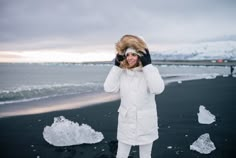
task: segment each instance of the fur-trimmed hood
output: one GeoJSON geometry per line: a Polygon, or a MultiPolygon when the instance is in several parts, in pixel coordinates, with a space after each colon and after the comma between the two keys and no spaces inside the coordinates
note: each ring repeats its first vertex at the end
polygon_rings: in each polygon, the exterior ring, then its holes
{"type": "Polygon", "coordinates": [[[124,55],[127,48],[132,48],[136,50],[137,52],[142,51],[140,52],[146,53],[146,50],[144,49],[148,49],[148,48],[144,40],[137,36],[131,35],[124,35],[116,44],[116,49],[117,53],[122,54],[120,55],[124,55]]]}

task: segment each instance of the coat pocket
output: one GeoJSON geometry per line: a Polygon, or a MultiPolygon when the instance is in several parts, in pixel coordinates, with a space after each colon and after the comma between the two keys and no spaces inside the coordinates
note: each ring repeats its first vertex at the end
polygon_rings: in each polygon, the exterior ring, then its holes
{"type": "Polygon", "coordinates": [[[122,106],[120,106],[118,110],[120,116],[121,115],[122,117],[126,117],[127,113],[128,110],[122,106]]]}
{"type": "Polygon", "coordinates": [[[129,109],[126,108],[122,106],[120,106],[120,108],[118,110],[119,113],[118,120],[119,125],[131,126],[135,124],[135,113],[130,112],[129,109]]]}
{"type": "Polygon", "coordinates": [[[158,128],[158,123],[157,114],[155,110],[149,110],[145,111],[141,111],[137,113],[137,125],[138,131],[137,131],[139,135],[146,135],[151,134],[157,132],[158,128]]]}

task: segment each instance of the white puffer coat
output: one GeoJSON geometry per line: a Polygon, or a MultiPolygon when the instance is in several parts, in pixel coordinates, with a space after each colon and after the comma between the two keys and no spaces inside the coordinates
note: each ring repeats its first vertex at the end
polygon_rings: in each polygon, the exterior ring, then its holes
{"type": "Polygon", "coordinates": [[[131,70],[126,69],[122,69],[116,66],[113,66],[108,75],[105,81],[104,86],[104,90],[107,92],[120,92],[121,102],[120,106],[118,110],[119,114],[118,120],[118,124],[117,139],[122,142],[127,144],[134,145],[141,145],[151,143],[159,137],[158,132],[158,121],[156,105],[155,98],[155,94],[159,94],[163,92],[165,86],[163,81],[159,73],[158,69],[151,64],[150,64],[142,68],[138,67],[131,70]]]}

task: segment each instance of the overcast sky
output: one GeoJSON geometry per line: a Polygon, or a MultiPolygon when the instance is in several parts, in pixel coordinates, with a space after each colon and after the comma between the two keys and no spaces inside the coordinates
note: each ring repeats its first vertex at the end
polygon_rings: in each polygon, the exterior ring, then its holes
{"type": "Polygon", "coordinates": [[[22,52],[32,51],[41,52],[59,51],[64,53],[68,52],[75,53],[90,53],[96,50],[101,52],[105,50],[109,51],[114,49],[114,44],[123,34],[133,34],[143,36],[147,43],[154,48],[155,45],[161,47],[162,45],[188,43],[210,40],[229,39],[236,36],[236,0],[175,0],[119,0],[115,1],[109,0],[0,0],[0,57],[7,56],[6,52],[14,52],[18,54],[11,54],[12,58],[22,52]]]}

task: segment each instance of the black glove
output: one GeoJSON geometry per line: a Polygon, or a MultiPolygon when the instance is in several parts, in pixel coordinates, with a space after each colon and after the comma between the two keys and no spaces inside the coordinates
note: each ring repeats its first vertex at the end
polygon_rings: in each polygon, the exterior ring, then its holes
{"type": "Polygon", "coordinates": [[[143,66],[143,67],[149,64],[151,64],[151,59],[150,54],[148,49],[145,49],[146,53],[142,52],[139,52],[144,55],[140,56],[140,60],[143,66]]]}
{"type": "Polygon", "coordinates": [[[115,60],[115,65],[119,67],[120,66],[120,62],[124,60],[125,58],[125,56],[123,55],[121,55],[117,53],[115,60]]]}

